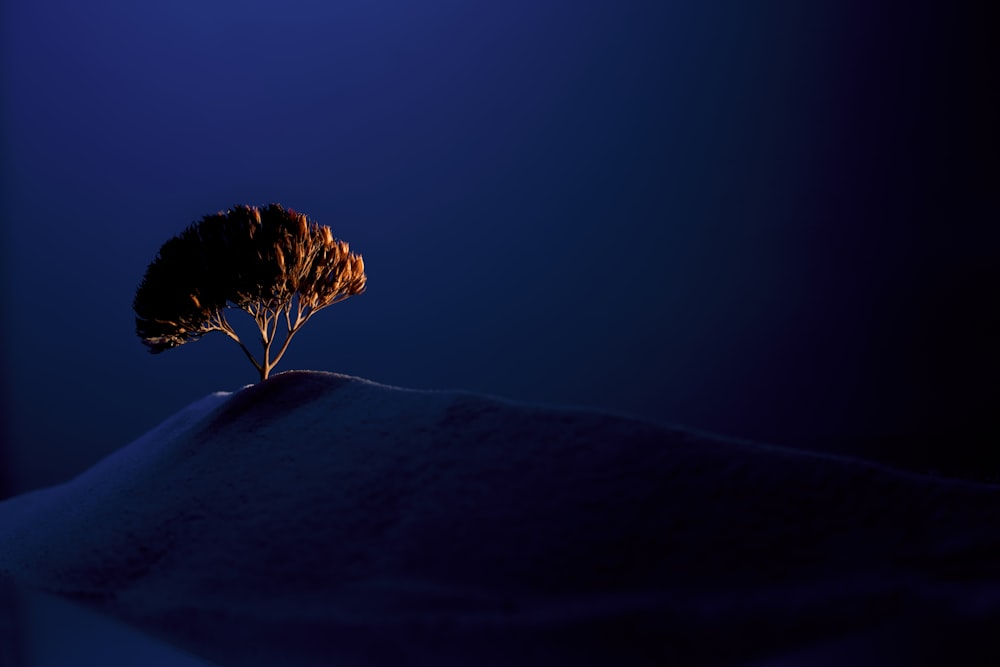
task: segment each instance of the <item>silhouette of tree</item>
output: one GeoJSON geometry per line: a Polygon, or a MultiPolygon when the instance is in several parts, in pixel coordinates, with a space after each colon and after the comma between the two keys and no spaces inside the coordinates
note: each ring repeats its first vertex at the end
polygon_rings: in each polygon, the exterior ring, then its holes
{"type": "Polygon", "coordinates": [[[136,333],[154,354],[191,342],[212,331],[220,331],[238,344],[264,380],[286,352],[292,338],[316,312],[365,290],[366,278],[362,256],[350,252],[348,244],[334,238],[329,227],[315,224],[306,215],[272,204],[264,208],[240,206],[204,218],[165,243],[147,270],[135,296],[136,333]],[[257,325],[263,350],[259,361],[227,320],[226,312],[233,308],[247,312],[257,325]]]}

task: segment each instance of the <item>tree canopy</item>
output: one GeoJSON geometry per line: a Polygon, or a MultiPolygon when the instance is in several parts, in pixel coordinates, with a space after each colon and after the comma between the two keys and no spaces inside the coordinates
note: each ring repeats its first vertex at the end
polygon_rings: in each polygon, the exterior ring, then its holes
{"type": "Polygon", "coordinates": [[[330,228],[311,221],[306,215],[273,204],[263,207],[241,205],[203,218],[166,242],[148,268],[135,296],[136,332],[153,354],[197,340],[207,333],[219,330],[238,344],[264,380],[286,352],[291,339],[317,311],[366,290],[366,278],[362,256],[351,252],[347,243],[334,238],[330,228]],[[263,350],[258,360],[228,321],[225,313],[233,308],[247,312],[257,325],[263,350]],[[279,327],[284,338],[278,344],[279,327]]]}

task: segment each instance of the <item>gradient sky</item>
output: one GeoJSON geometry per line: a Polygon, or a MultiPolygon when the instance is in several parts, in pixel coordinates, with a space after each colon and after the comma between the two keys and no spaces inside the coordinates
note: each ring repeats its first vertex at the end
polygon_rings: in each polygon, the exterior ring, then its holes
{"type": "Polygon", "coordinates": [[[857,453],[929,468],[982,469],[981,435],[996,432],[990,395],[995,397],[998,185],[996,52],[974,3],[802,2],[529,1],[171,2],[7,0],[3,6],[3,211],[5,451],[10,489],[18,491],[64,480],[203,395],[252,383],[256,374],[234,344],[218,334],[154,357],[135,338],[131,301],[142,274],[162,243],[201,216],[240,203],[278,202],[309,214],[366,257],[369,292],[321,313],[300,333],[278,370],[313,367],[409,387],[475,390],[527,401],[584,405],[784,444],[857,453]]]}

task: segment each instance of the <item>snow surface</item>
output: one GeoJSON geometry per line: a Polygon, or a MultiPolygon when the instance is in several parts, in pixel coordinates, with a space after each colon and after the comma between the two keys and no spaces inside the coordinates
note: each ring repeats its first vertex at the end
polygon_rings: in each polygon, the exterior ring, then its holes
{"type": "Polygon", "coordinates": [[[411,391],[329,373],[289,372],[234,393],[208,395],[69,483],[0,502],[0,575],[18,584],[80,602],[221,665],[505,665],[818,664],[831,654],[842,664],[929,664],[961,655],[1000,659],[990,631],[1000,620],[1000,488],[908,474],[860,461],[803,453],[589,411],[531,406],[466,393],[411,391]]]}
{"type": "Polygon", "coordinates": [[[210,663],[156,639],[145,633],[125,625],[105,615],[88,609],[74,602],[34,590],[21,589],[12,591],[13,597],[8,597],[8,591],[0,591],[0,608],[15,612],[14,635],[6,636],[0,631],[0,664],[4,667],[211,667],[210,663]]]}

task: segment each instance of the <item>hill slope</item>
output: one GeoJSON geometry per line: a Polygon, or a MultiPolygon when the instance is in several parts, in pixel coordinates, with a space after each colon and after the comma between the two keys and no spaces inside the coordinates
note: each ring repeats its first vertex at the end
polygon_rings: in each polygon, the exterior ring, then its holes
{"type": "Polygon", "coordinates": [[[960,651],[994,651],[985,628],[1000,622],[1000,488],[909,475],[859,461],[812,455],[580,410],[533,407],[470,394],[403,390],[334,374],[292,371],[234,393],[208,396],[67,484],[0,503],[0,570],[16,582],[83,602],[223,665],[366,665],[733,664],[849,638],[850,660],[903,658],[910,664],[960,651]]]}

